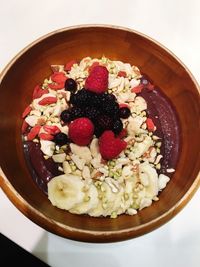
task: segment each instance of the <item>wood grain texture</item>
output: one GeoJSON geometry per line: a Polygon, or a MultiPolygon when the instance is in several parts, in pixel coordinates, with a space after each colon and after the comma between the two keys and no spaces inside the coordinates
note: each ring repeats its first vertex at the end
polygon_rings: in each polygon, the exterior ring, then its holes
{"type": "Polygon", "coordinates": [[[27,47],[12,60],[1,74],[0,83],[0,136],[0,165],[5,175],[0,176],[1,187],[17,208],[33,221],[48,230],[62,236],[77,240],[93,242],[110,242],[128,239],[144,234],[160,226],[172,218],[185,206],[199,186],[200,182],[199,170],[200,166],[200,131],[198,122],[200,117],[200,99],[198,85],[189,71],[173,54],[159,44],[148,37],[128,29],[113,26],[95,25],[84,25],[59,30],[41,38],[27,47]],[[167,187],[160,195],[160,200],[148,208],[141,211],[135,216],[129,216],[123,215],[114,220],[107,218],[96,218],[74,215],[56,208],[51,205],[47,198],[34,183],[28,171],[23,154],[20,131],[22,122],[21,114],[25,107],[30,103],[33,89],[35,85],[42,82],[44,78],[51,73],[50,64],[62,64],[74,58],[78,60],[86,56],[99,57],[103,55],[114,60],[119,60],[136,65],[153,80],[156,85],[160,87],[171,100],[175,106],[179,116],[182,132],[182,148],[176,172],[167,187]]]}

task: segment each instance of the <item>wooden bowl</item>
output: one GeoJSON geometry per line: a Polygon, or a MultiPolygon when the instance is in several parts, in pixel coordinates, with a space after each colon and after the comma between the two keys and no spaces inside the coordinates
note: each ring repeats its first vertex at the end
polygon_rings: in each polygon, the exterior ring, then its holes
{"type": "Polygon", "coordinates": [[[76,240],[94,242],[110,242],[128,239],[145,234],[167,222],[179,212],[191,198],[200,184],[200,178],[198,174],[200,167],[199,151],[200,147],[200,133],[198,125],[200,114],[200,100],[197,83],[187,68],[169,51],[157,42],[146,36],[132,30],[114,26],[94,25],[85,25],[62,29],[49,34],[39,39],[24,49],[9,63],[1,74],[0,83],[0,131],[1,135],[0,144],[0,165],[2,169],[0,180],[1,187],[8,197],[22,213],[39,225],[47,230],[64,237],[76,240]],[[62,210],[53,207],[45,195],[34,183],[27,168],[23,154],[20,130],[21,126],[21,114],[25,107],[30,103],[33,89],[35,85],[43,81],[44,77],[51,75],[50,64],[62,64],[72,59],[80,59],[87,56],[99,57],[103,55],[110,58],[132,63],[136,65],[153,80],[156,85],[163,89],[165,93],[171,100],[177,109],[182,130],[182,145],[179,162],[175,173],[165,190],[160,195],[160,200],[150,207],[143,210],[134,216],[121,215],[117,219],[103,218],[96,218],[74,215],[62,210]]]}

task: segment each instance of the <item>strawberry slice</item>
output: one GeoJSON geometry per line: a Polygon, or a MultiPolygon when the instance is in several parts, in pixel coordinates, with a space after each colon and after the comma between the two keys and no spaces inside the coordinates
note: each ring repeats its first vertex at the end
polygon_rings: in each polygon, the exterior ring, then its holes
{"type": "Polygon", "coordinates": [[[48,133],[49,134],[54,135],[62,131],[55,125],[46,125],[44,126],[43,127],[44,131],[48,133]]]}
{"type": "Polygon", "coordinates": [[[31,141],[39,134],[41,127],[42,126],[37,125],[33,127],[30,131],[27,136],[27,140],[30,141],[31,141]]]}
{"type": "Polygon", "coordinates": [[[149,118],[146,119],[147,129],[152,132],[155,131],[155,126],[153,120],[149,118]]]}
{"type": "Polygon", "coordinates": [[[67,78],[63,72],[56,72],[51,75],[51,80],[56,83],[64,83],[65,82],[67,78]]]}
{"type": "Polygon", "coordinates": [[[132,92],[137,93],[141,93],[141,92],[144,87],[144,85],[143,84],[139,84],[138,86],[132,88],[131,91],[132,92]]]}
{"type": "Polygon", "coordinates": [[[46,97],[44,98],[37,103],[40,105],[49,105],[57,102],[57,98],[55,97],[46,97]]]}
{"type": "Polygon", "coordinates": [[[67,62],[64,68],[65,71],[70,71],[73,65],[77,63],[76,60],[72,60],[68,62],[67,62]]]}
{"type": "Polygon", "coordinates": [[[33,100],[39,98],[43,95],[48,93],[50,92],[46,89],[42,89],[38,84],[37,86],[35,86],[33,93],[33,100]]]}
{"type": "Polygon", "coordinates": [[[22,117],[23,119],[31,112],[32,108],[30,105],[28,106],[27,106],[22,114],[22,117]]]}
{"type": "Polygon", "coordinates": [[[119,71],[118,74],[119,77],[124,77],[124,79],[127,75],[125,71],[119,71]]]}
{"type": "Polygon", "coordinates": [[[64,88],[65,86],[65,82],[61,82],[59,83],[54,83],[56,84],[53,83],[48,85],[50,89],[55,90],[59,90],[64,88]]]}
{"type": "Polygon", "coordinates": [[[45,140],[49,140],[50,141],[54,139],[54,136],[50,134],[44,133],[40,133],[39,136],[40,139],[45,140]]]}

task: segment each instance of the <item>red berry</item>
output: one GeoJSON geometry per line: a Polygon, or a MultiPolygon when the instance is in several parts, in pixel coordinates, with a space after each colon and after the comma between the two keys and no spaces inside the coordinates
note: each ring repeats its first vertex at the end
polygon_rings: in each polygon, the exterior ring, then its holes
{"type": "Polygon", "coordinates": [[[103,158],[104,159],[109,160],[115,158],[126,148],[127,144],[123,139],[122,141],[119,137],[115,137],[114,133],[111,131],[105,131],[101,136],[99,139],[99,146],[100,152],[103,158]]]}
{"type": "Polygon", "coordinates": [[[127,75],[125,71],[119,71],[118,74],[119,77],[126,77],[126,75],[127,75]]]}
{"type": "Polygon", "coordinates": [[[39,134],[41,127],[42,126],[37,125],[33,127],[30,131],[27,136],[27,140],[30,141],[31,141],[39,134]]]}
{"type": "Polygon", "coordinates": [[[119,109],[120,108],[126,107],[129,108],[129,105],[125,103],[120,103],[119,105],[119,109]]]}
{"type": "Polygon", "coordinates": [[[141,93],[141,92],[144,87],[144,85],[143,84],[139,84],[138,86],[132,88],[131,91],[132,92],[137,93],[141,93]]]}
{"type": "Polygon", "coordinates": [[[28,106],[27,106],[22,114],[22,117],[23,119],[31,112],[32,108],[30,105],[28,106]]]}
{"type": "Polygon", "coordinates": [[[127,136],[127,129],[126,128],[122,129],[122,130],[118,135],[118,137],[122,139],[123,138],[127,136]]]}
{"type": "Polygon", "coordinates": [[[67,71],[70,71],[73,65],[77,63],[76,60],[72,60],[68,62],[67,62],[64,68],[66,72],[67,71]]]}
{"type": "Polygon", "coordinates": [[[97,66],[93,67],[90,73],[85,82],[85,88],[90,91],[97,93],[104,93],[108,88],[108,71],[106,67],[102,66],[97,66]]]}
{"type": "Polygon", "coordinates": [[[65,86],[65,82],[60,82],[58,83],[53,83],[48,85],[50,89],[55,90],[59,90],[64,88],[65,86]]]}
{"type": "Polygon", "coordinates": [[[50,134],[44,133],[40,133],[39,136],[40,139],[45,140],[49,140],[50,141],[54,139],[54,136],[50,134]]]}
{"type": "Polygon", "coordinates": [[[67,79],[67,78],[63,72],[56,72],[51,75],[51,80],[56,83],[62,83],[66,81],[67,79]]]}
{"type": "Polygon", "coordinates": [[[38,84],[34,89],[33,94],[33,100],[41,97],[42,95],[47,94],[50,92],[46,89],[42,89],[38,84]]]}
{"type": "Polygon", "coordinates": [[[44,98],[37,103],[40,105],[49,105],[57,102],[57,98],[55,97],[46,97],[44,98]]]}
{"type": "Polygon", "coordinates": [[[147,129],[152,132],[155,131],[155,126],[152,120],[153,119],[148,118],[146,119],[147,129]]]}
{"type": "Polygon", "coordinates": [[[72,141],[78,145],[82,146],[87,145],[89,144],[92,138],[94,131],[94,126],[92,122],[87,118],[84,117],[76,119],[74,121],[70,123],[69,128],[69,134],[68,132],[69,137],[72,141]]]}
{"type": "Polygon", "coordinates": [[[44,125],[43,127],[44,131],[48,133],[49,134],[54,135],[60,132],[60,129],[55,125],[44,125]]]}
{"type": "Polygon", "coordinates": [[[94,67],[99,66],[99,62],[93,62],[91,66],[88,68],[88,72],[90,73],[93,69],[94,67]]]}

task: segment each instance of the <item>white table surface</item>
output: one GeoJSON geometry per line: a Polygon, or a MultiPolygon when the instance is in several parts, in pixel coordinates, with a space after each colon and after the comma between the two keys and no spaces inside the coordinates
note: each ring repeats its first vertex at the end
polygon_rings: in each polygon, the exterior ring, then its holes
{"type": "MultiPolygon", "coordinates": [[[[86,23],[95,23],[112,24],[129,27],[144,33],[159,41],[176,54],[188,67],[199,83],[200,81],[200,6],[200,1],[196,0],[148,0],[129,0],[96,0],[91,1],[85,0],[66,1],[62,0],[37,0],[33,1],[23,0],[0,0],[0,71],[6,65],[13,56],[32,41],[44,34],[62,27],[86,23]]],[[[160,266],[165,267],[171,266],[176,267],[200,267],[200,189],[186,207],[168,223],[156,230],[141,237],[127,241],[109,244],[91,244],[68,240],[52,234],[44,230],[32,222],[16,209],[0,189],[0,232],[51,266],[78,267],[82,266],[109,267],[145,266],[154,267],[160,266]]]]}

